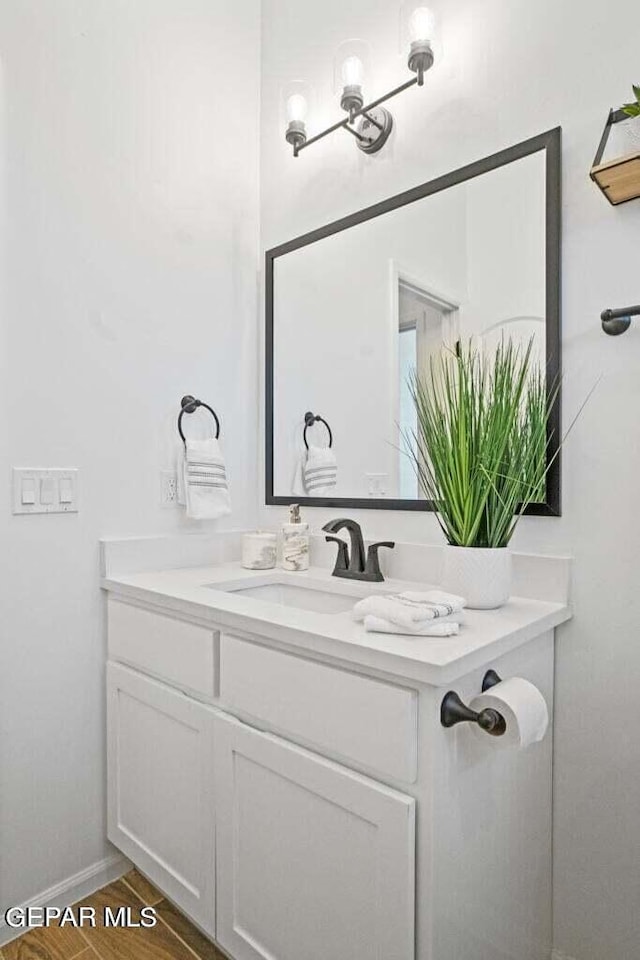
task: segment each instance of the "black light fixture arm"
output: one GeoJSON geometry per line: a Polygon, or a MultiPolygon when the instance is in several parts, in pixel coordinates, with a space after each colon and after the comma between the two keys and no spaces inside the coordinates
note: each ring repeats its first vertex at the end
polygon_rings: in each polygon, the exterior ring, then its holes
{"type": "Polygon", "coordinates": [[[367,138],[354,129],[347,123],[343,125],[343,129],[350,133],[360,142],[366,142],[367,138]]]}
{"type": "Polygon", "coordinates": [[[606,309],[601,314],[602,327],[604,332],[611,336],[617,336],[625,332],[629,327],[631,323],[631,318],[635,316],[640,316],[640,305],[634,305],[625,308],[613,309],[606,309]]]}
{"type": "Polygon", "coordinates": [[[371,112],[363,111],[363,115],[373,126],[377,127],[380,131],[384,131],[384,125],[378,122],[378,120],[373,116],[371,112]]]}
{"type": "Polygon", "coordinates": [[[301,143],[293,143],[293,153],[296,158],[301,151],[338,130],[343,128],[354,134],[360,139],[361,135],[350,127],[359,117],[364,117],[382,133],[385,128],[377,119],[370,115],[374,110],[389,100],[413,86],[421,85],[419,75],[407,81],[380,97],[356,110],[350,112],[348,116],[317,134],[301,143]]]}

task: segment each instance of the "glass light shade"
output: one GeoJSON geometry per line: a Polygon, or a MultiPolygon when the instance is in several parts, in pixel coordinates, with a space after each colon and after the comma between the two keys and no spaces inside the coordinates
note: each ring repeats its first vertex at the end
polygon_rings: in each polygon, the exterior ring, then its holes
{"type": "Polygon", "coordinates": [[[371,48],[367,41],[357,38],[351,38],[341,42],[336,50],[333,65],[333,80],[334,92],[341,96],[346,88],[362,88],[372,74],[371,48]]]}
{"type": "Polygon", "coordinates": [[[413,43],[422,41],[433,42],[435,33],[435,19],[431,10],[426,7],[422,6],[416,8],[410,16],[408,25],[410,42],[413,43]]]}
{"type": "Polygon", "coordinates": [[[307,114],[307,100],[301,93],[295,93],[288,97],[286,106],[287,120],[288,123],[296,122],[301,123],[305,121],[307,114]]]}
{"type": "Polygon", "coordinates": [[[342,81],[344,86],[362,86],[364,75],[364,66],[362,60],[358,57],[353,55],[346,58],[343,62],[341,70],[342,81]]]}

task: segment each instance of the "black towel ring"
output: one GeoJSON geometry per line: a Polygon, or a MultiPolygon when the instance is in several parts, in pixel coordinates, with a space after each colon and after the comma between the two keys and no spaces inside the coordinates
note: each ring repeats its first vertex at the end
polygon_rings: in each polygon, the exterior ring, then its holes
{"type": "Polygon", "coordinates": [[[216,427],[215,439],[218,439],[220,434],[220,425],[218,417],[212,407],[190,395],[184,395],[181,400],[181,411],[178,417],[177,425],[179,434],[183,442],[186,445],[185,437],[182,428],[182,418],[185,413],[190,414],[194,413],[198,407],[203,407],[211,413],[215,421],[216,427]]]}
{"type": "Polygon", "coordinates": [[[304,417],[305,425],[303,436],[304,443],[307,450],[309,449],[307,439],[307,429],[316,422],[320,422],[324,424],[328,432],[329,440],[329,448],[332,447],[333,440],[331,428],[325,419],[318,415],[315,415],[311,412],[307,412],[304,417]]]}

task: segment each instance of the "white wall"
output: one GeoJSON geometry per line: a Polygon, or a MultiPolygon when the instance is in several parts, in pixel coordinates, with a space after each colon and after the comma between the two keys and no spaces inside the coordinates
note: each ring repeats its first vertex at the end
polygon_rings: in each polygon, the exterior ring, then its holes
{"type": "MultiPolygon", "coordinates": [[[[297,0],[263,0],[262,171],[262,243],[266,248],[561,123],[563,130],[564,408],[567,423],[595,382],[600,383],[570,439],[564,458],[564,518],[525,518],[514,542],[522,549],[575,552],[575,619],[558,636],[555,798],[555,937],[557,947],[578,960],[632,960],[640,940],[640,832],[637,813],[640,788],[640,708],[639,577],[640,528],[635,509],[640,462],[640,326],[618,341],[604,338],[598,317],[601,309],[639,301],[640,201],[613,209],[589,180],[588,172],[609,106],[620,104],[638,78],[640,7],[635,0],[616,0],[611,4],[518,0],[466,0],[442,4],[444,57],[423,90],[411,90],[392,104],[397,126],[393,141],[378,157],[362,157],[347,136],[334,135],[293,159],[284,140],[280,102],[281,84],[303,77],[315,84],[317,112],[309,127],[317,130],[340,115],[332,87],[332,60],[339,41],[360,35],[373,46],[375,79],[368,89],[373,98],[407,76],[397,42],[398,4],[393,0],[325,0],[322,7],[297,0]]],[[[367,535],[437,542],[440,536],[432,517],[408,513],[360,512],[367,535]]],[[[262,523],[279,524],[285,510],[263,507],[262,523]]],[[[306,509],[315,528],[336,511],[306,509]]]]}
{"type": "Polygon", "coordinates": [[[187,391],[210,401],[221,415],[234,507],[226,526],[250,523],[255,509],[255,406],[258,243],[258,144],[251,134],[257,129],[259,97],[259,1],[197,0],[8,0],[0,5],[3,127],[0,140],[0,166],[4,169],[1,350],[0,577],[2,604],[0,695],[0,905],[20,903],[105,857],[103,671],[104,635],[98,577],[98,537],[202,528],[159,506],[159,469],[169,465],[179,398],[187,391]],[[78,516],[10,517],[10,465],[78,466],[81,480],[81,508],[78,516]]]}

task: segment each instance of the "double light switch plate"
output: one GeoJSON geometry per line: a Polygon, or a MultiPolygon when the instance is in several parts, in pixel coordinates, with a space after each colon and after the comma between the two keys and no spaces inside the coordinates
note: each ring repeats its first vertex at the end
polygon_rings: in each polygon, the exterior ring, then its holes
{"type": "Polygon", "coordinates": [[[58,513],[70,513],[78,511],[78,470],[74,468],[13,468],[13,514],[58,513]]]}

